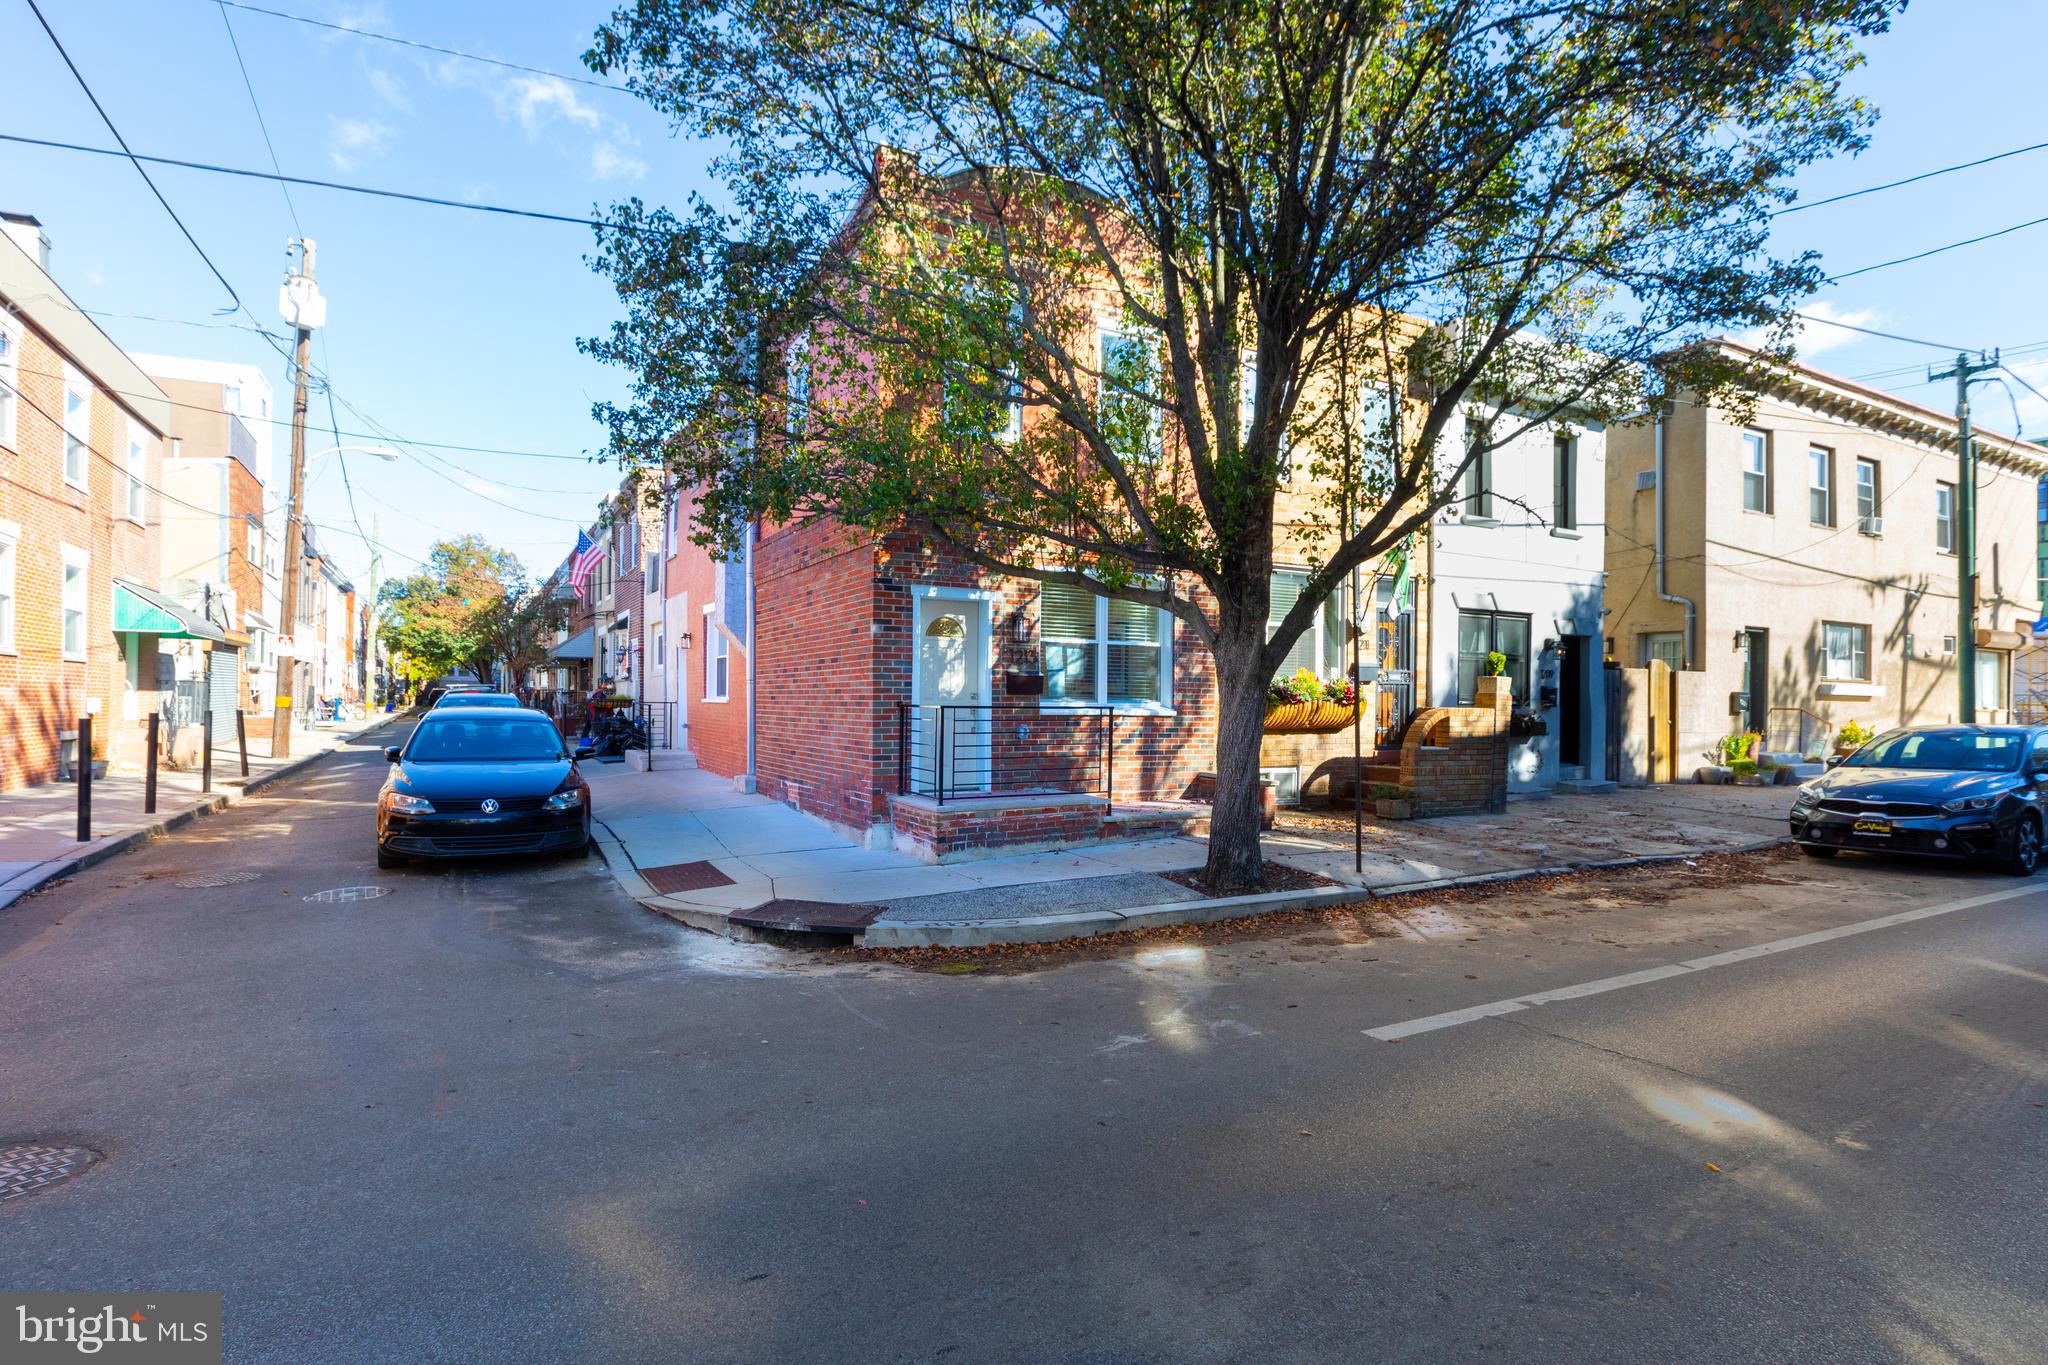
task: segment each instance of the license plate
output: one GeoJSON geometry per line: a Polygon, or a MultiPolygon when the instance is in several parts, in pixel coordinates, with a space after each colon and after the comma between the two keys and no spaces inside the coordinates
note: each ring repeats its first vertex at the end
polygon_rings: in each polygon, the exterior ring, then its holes
{"type": "Polygon", "coordinates": [[[1890,837],[1893,831],[1892,823],[1887,819],[1867,817],[1860,817],[1853,822],[1852,831],[1855,835],[1863,837],[1884,838],[1890,837]]]}

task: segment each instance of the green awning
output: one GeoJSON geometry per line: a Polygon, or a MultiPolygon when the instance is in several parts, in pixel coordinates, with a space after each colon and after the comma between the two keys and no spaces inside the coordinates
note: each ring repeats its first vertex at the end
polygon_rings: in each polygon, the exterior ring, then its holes
{"type": "Polygon", "coordinates": [[[115,633],[144,633],[166,638],[190,638],[225,643],[226,636],[222,629],[204,620],[200,615],[153,590],[118,578],[114,583],[114,612],[113,629],[115,633]]]}

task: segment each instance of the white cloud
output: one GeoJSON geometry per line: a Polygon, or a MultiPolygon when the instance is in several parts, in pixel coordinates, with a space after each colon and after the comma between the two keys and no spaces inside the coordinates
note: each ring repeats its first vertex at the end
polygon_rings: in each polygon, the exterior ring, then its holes
{"type": "MultiPolygon", "coordinates": [[[[1878,323],[1880,315],[1876,309],[1845,310],[1823,300],[1801,307],[1801,318],[1795,323],[1794,342],[1798,360],[1809,362],[1826,353],[1846,347],[1861,339],[1861,334],[1849,329],[1855,327],[1871,327],[1878,323]],[[1829,322],[1841,323],[1847,326],[1829,326],[1829,322]]],[[[1749,345],[1760,345],[1767,339],[1763,329],[1753,329],[1740,335],[1737,339],[1749,345]]]]}
{"type": "Polygon", "coordinates": [[[597,143],[592,151],[590,168],[593,178],[599,181],[618,179],[638,180],[646,175],[649,168],[644,161],[623,151],[616,142],[608,140],[597,143]]]}
{"type": "Polygon", "coordinates": [[[368,81],[372,90],[387,106],[400,113],[411,112],[411,102],[399,80],[389,72],[381,69],[374,69],[369,72],[368,81]]]}
{"type": "Polygon", "coordinates": [[[392,128],[373,119],[352,118],[338,119],[330,116],[329,157],[338,169],[349,170],[382,154],[392,134],[392,128]]]}
{"type": "Polygon", "coordinates": [[[515,78],[502,87],[497,98],[501,112],[508,112],[517,119],[529,137],[536,136],[547,123],[559,119],[593,129],[599,127],[603,121],[601,115],[578,96],[571,85],[557,77],[528,75],[515,78]]]}

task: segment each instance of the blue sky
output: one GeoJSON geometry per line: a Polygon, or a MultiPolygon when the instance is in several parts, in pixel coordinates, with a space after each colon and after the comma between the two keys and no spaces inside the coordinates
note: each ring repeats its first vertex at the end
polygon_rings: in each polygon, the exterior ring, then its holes
{"type": "MultiPolygon", "coordinates": [[[[585,229],[304,189],[293,191],[299,221],[315,239],[331,316],[314,354],[339,396],[389,430],[420,440],[580,456],[600,443],[589,404],[621,393],[620,376],[579,356],[574,339],[603,329],[617,303],[582,261],[592,242],[585,229]]],[[[627,194],[674,202],[705,184],[703,151],[672,139],[664,121],[624,94],[424,53],[240,10],[227,11],[285,172],[573,214],[627,194]]],[[[2048,36],[2048,7],[2029,0],[1922,0],[1874,45],[1854,85],[1884,112],[1868,152],[1812,171],[1799,186],[1815,199],[2048,139],[2032,98],[2048,36]]],[[[38,215],[54,241],[53,272],[85,308],[211,325],[107,317],[102,324],[126,348],[267,364],[282,400],[285,369],[262,340],[216,316],[228,300],[129,167],[116,161],[0,143],[0,207],[38,215]]],[[[43,0],[45,12],[132,146],[145,153],[261,169],[269,160],[214,0],[43,0]]],[[[614,482],[605,467],[578,461],[436,451],[394,464],[348,456],[359,519],[386,543],[388,576],[442,534],[478,530],[544,572],[562,557],[598,495],[614,482]]],[[[1825,289],[1807,311],[1949,345],[2015,347],[2048,342],[2047,225],[1825,289]]],[[[1846,271],[2048,214],[2048,151],[1779,219],[1779,248],[1820,250],[1830,271],[1846,271]]],[[[590,33],[610,8],[600,0],[259,0],[268,7],[575,75],[590,33]]],[[[292,219],[275,185],[158,167],[157,181],[241,295],[269,327],[292,219]]],[[[0,46],[10,74],[0,131],[105,146],[109,138],[23,3],[0,0],[0,46]]],[[[1811,362],[1946,407],[1953,391],[1923,383],[1931,349],[1814,326],[1801,343],[1811,362]]],[[[308,490],[311,518],[333,528],[353,525],[336,459],[325,459],[308,490]]],[[[2048,404],[2013,386],[2027,435],[2048,435],[2048,404]]],[[[1979,420],[2009,430],[2014,408],[1996,389],[1979,394],[1979,420]]],[[[2015,359],[2026,379],[2048,392],[2048,343],[2015,359]]],[[[368,556],[347,532],[327,532],[326,543],[359,575],[368,556]]],[[[367,429],[344,408],[344,429],[367,429]]]]}

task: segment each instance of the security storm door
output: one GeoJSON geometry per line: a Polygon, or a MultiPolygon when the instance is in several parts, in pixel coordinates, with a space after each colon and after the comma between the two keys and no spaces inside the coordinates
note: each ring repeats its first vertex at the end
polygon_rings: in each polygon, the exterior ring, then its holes
{"type": "Polygon", "coordinates": [[[983,601],[929,597],[918,599],[915,678],[918,721],[910,764],[916,789],[941,798],[987,790],[990,784],[989,747],[992,721],[985,692],[989,689],[987,607],[983,601]]]}

